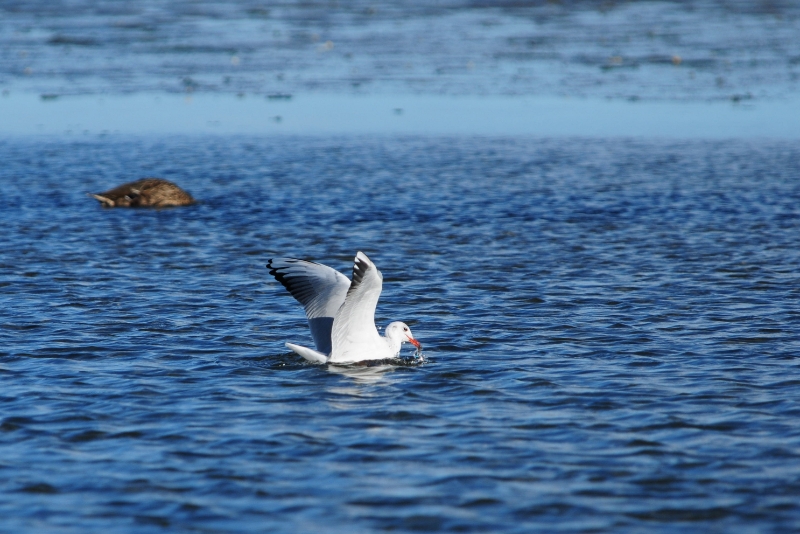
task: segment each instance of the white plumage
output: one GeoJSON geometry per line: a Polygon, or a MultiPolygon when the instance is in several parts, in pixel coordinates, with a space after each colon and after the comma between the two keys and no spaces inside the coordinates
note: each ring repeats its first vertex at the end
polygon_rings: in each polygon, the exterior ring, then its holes
{"type": "Polygon", "coordinates": [[[316,350],[290,343],[286,346],[309,361],[321,363],[346,363],[393,358],[399,353],[402,343],[409,342],[420,348],[419,342],[413,338],[410,328],[403,322],[393,322],[387,326],[385,336],[381,336],[374,324],[375,311],[382,289],[382,274],[364,253],[359,251],[354,260],[352,284],[344,275],[325,265],[292,258],[280,258],[270,259],[267,265],[273,275],[305,309],[316,350]]]}

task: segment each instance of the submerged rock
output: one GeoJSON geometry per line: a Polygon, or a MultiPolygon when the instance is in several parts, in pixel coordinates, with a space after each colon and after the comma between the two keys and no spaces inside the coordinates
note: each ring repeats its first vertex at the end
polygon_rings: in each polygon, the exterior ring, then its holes
{"type": "Polygon", "coordinates": [[[146,178],[125,184],[102,193],[90,195],[102,203],[103,207],[152,207],[156,208],[165,207],[190,205],[196,202],[191,195],[170,181],[157,178],[146,178]]]}

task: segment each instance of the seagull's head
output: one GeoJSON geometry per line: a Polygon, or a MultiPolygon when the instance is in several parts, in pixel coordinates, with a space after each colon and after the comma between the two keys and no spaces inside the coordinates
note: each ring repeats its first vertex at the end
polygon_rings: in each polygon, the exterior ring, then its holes
{"type": "Polygon", "coordinates": [[[389,324],[386,328],[386,337],[393,339],[399,339],[403,343],[408,342],[413,344],[418,350],[421,349],[421,343],[414,338],[410,328],[403,322],[396,321],[389,324]]]}

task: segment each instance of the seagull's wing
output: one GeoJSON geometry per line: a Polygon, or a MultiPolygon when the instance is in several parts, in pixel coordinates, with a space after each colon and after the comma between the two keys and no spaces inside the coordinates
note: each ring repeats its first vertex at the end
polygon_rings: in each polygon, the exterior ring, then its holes
{"type": "Polygon", "coordinates": [[[331,330],[335,315],[344,302],[351,284],[347,277],[330,267],[316,263],[292,258],[273,258],[268,261],[267,266],[271,275],[275,277],[304,308],[308,320],[311,333],[318,351],[328,355],[331,351],[331,330]]]}
{"type": "Polygon", "coordinates": [[[332,333],[334,352],[331,356],[341,361],[348,359],[348,355],[374,350],[376,346],[381,346],[381,338],[376,329],[374,320],[376,307],[382,290],[382,275],[372,261],[363,253],[359,251],[354,259],[353,279],[346,295],[344,303],[339,309],[335,316],[332,333]]]}

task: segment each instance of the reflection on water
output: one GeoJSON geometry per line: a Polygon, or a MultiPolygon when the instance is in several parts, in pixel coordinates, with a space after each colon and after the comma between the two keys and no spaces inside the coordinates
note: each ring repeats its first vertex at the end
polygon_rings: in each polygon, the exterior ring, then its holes
{"type": "Polygon", "coordinates": [[[373,384],[381,380],[388,373],[394,371],[395,366],[387,364],[379,365],[329,365],[326,367],[329,372],[347,377],[358,384],[373,384]]]}

